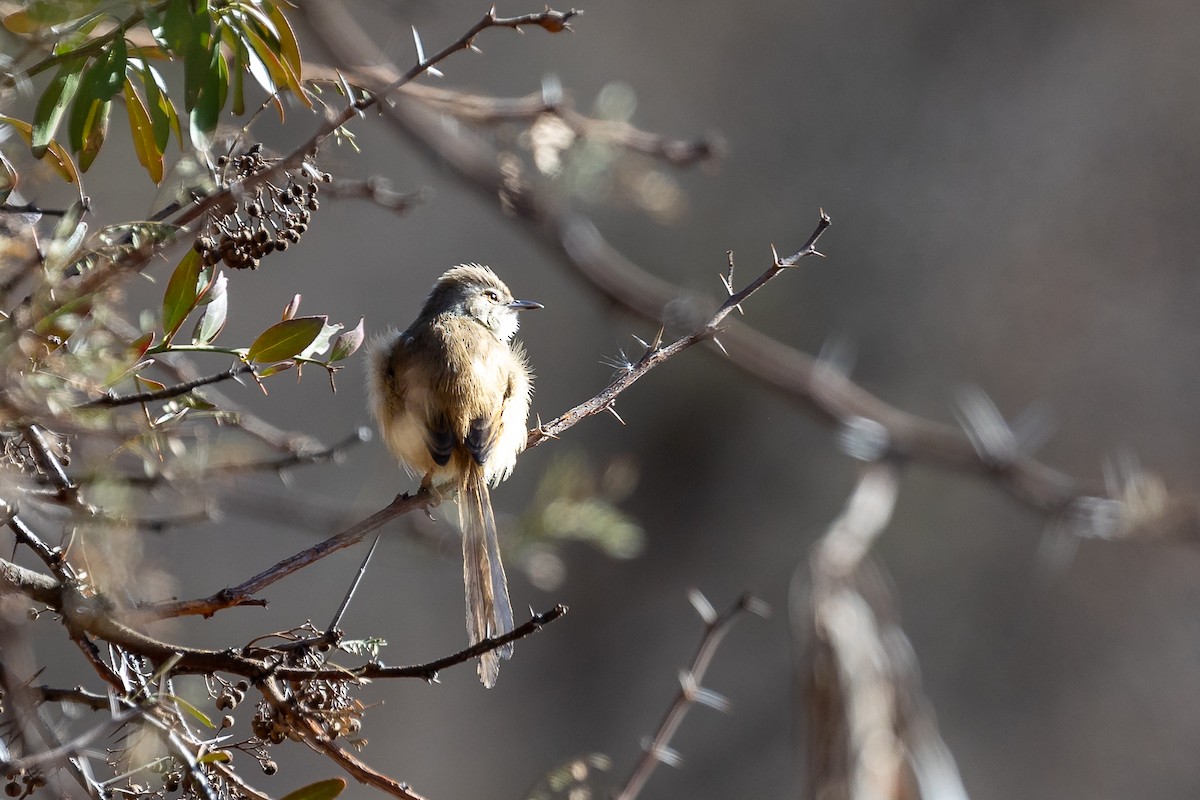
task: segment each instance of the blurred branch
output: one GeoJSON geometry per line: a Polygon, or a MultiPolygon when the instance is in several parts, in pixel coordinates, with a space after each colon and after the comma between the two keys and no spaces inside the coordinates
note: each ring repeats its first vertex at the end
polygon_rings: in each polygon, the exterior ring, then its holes
{"type": "Polygon", "coordinates": [[[368,201],[375,205],[398,214],[406,213],[426,200],[428,192],[423,190],[405,193],[397,192],[392,189],[389,181],[379,176],[372,176],[362,180],[336,179],[323,189],[325,196],[337,199],[360,199],[368,201]]]}
{"type": "MultiPolygon", "coordinates": [[[[980,456],[967,435],[953,427],[918,417],[886,403],[846,377],[821,368],[813,358],[736,321],[728,321],[720,337],[732,365],[794,399],[824,422],[841,427],[860,419],[871,420],[886,431],[888,449],[892,454],[946,469],[989,477],[1031,506],[1053,515],[1064,513],[1080,494],[1099,494],[1069,476],[1027,455],[1017,454],[1011,461],[998,465],[980,456]]],[[[501,206],[526,225],[530,233],[556,251],[579,277],[616,306],[659,325],[663,307],[683,294],[680,289],[644,271],[609,244],[586,216],[562,208],[536,186],[502,173],[495,148],[468,130],[443,124],[442,117],[421,101],[402,93],[380,109],[399,131],[468,185],[491,200],[502,198],[501,206]]],[[[311,4],[301,8],[314,33],[340,64],[379,64],[374,73],[381,83],[399,73],[343,9],[335,4],[311,4]]]]}
{"type": "Polygon", "coordinates": [[[720,710],[728,710],[729,704],[724,698],[700,687],[711,660],[724,637],[738,618],[746,611],[765,616],[768,610],[765,602],[750,594],[744,594],[719,616],[699,591],[693,591],[691,597],[693,604],[704,619],[705,627],[700,643],[689,668],[680,675],[681,688],[665,715],[654,735],[644,747],[644,752],[615,800],[634,800],[660,762],[679,764],[679,756],[670,747],[670,743],[691,706],[701,703],[720,710]]]}
{"type": "Polygon", "coordinates": [[[906,636],[895,622],[894,606],[882,570],[870,562],[869,551],[890,520],[898,493],[898,477],[895,466],[879,462],[867,466],[844,510],[812,551],[809,582],[797,581],[793,604],[794,623],[810,642],[802,668],[807,691],[803,707],[808,711],[807,759],[808,797],[832,800],[857,800],[880,797],[903,797],[918,800],[966,800],[966,793],[949,750],[940,737],[921,692],[916,661],[906,636]]]}
{"type": "MultiPolygon", "coordinates": [[[[574,135],[587,140],[609,144],[631,152],[636,152],[681,168],[720,158],[726,150],[726,143],[720,135],[710,134],[694,139],[679,139],[639,129],[628,122],[593,118],[575,110],[569,100],[557,93],[546,90],[517,98],[496,97],[420,84],[408,84],[397,92],[418,101],[439,112],[463,121],[479,125],[495,125],[512,121],[532,121],[544,115],[551,115],[561,120],[574,135]]],[[[345,80],[355,86],[366,87],[386,83],[394,73],[383,67],[367,64],[335,69],[327,65],[305,61],[306,80],[339,85],[345,80]]]]}

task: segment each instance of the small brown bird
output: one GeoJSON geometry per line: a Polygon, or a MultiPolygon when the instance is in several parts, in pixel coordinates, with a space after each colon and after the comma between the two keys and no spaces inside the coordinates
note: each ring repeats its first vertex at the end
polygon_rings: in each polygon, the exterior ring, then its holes
{"type": "MultiPolygon", "coordinates": [[[[540,303],[514,299],[506,285],[486,266],[467,264],[448,269],[436,282],[416,320],[404,331],[385,334],[373,346],[370,373],[371,406],[387,446],[409,472],[421,478],[422,487],[440,491],[457,491],[463,543],[467,627],[471,644],[512,631],[514,625],[489,491],[510,474],[527,438],[526,424],[532,392],[531,375],[522,346],[512,341],[519,327],[518,311],[542,308],[540,303]]],[[[489,689],[496,681],[500,659],[511,657],[512,643],[480,656],[479,676],[489,689]]]]}

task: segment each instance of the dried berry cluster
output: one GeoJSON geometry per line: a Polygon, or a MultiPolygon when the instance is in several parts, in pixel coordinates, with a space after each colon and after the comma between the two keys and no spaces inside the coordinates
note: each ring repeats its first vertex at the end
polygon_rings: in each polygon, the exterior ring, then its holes
{"type": "MultiPolygon", "coordinates": [[[[308,228],[312,213],[319,209],[318,183],[332,181],[329,173],[319,171],[307,160],[297,172],[285,171],[279,174],[287,180],[282,186],[270,181],[262,183],[252,196],[244,197],[231,212],[219,217],[211,217],[206,229],[193,245],[208,267],[223,262],[232,269],[257,269],[263,257],[273,252],[286,250],[290,244],[296,243],[308,228]]],[[[272,168],[277,159],[264,158],[261,144],[256,143],[241,155],[217,159],[222,181],[226,185],[272,168]]]]}
{"type": "MultiPolygon", "coordinates": [[[[278,744],[287,739],[300,740],[305,735],[294,727],[293,719],[300,717],[321,722],[324,734],[330,739],[355,735],[361,730],[364,707],[362,703],[350,695],[348,681],[310,680],[285,684],[285,695],[291,705],[292,714],[266,702],[260,702],[251,724],[255,736],[270,744],[278,744]]],[[[306,652],[298,658],[288,660],[300,667],[317,668],[323,665],[323,658],[316,653],[306,652]]]]}
{"type": "Polygon", "coordinates": [[[46,780],[40,771],[33,770],[17,769],[5,773],[4,795],[9,798],[21,798],[29,796],[46,784],[46,780]]]}

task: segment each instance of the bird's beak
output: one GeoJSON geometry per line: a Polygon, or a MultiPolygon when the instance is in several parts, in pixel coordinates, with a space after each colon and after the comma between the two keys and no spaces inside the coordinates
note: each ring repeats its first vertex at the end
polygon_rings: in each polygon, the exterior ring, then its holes
{"type": "Polygon", "coordinates": [[[514,300],[506,305],[508,308],[519,311],[522,310],[531,310],[545,308],[542,304],[534,301],[524,300],[514,300]]]}

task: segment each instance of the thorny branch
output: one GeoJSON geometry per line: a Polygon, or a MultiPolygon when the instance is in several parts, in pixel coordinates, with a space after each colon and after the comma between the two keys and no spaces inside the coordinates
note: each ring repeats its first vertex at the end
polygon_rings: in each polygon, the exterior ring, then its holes
{"type": "MultiPolygon", "coordinates": [[[[646,351],[636,364],[632,364],[596,396],[547,423],[539,424],[528,436],[527,447],[534,447],[551,438],[555,438],[586,417],[605,411],[613,411],[617,397],[653,368],[699,342],[716,338],[722,323],[730,313],[782,272],[795,266],[802,258],[819,254],[815,245],[830,223],[829,217],[822,212],[819,222],[804,246],[792,256],[781,258],[776,254],[770,267],[741,291],[731,294],[728,299],[699,330],[664,346],[659,338],[647,345],[646,351]]],[[[413,495],[400,494],[388,506],[342,532],[288,558],[237,586],[224,589],[206,598],[162,604],[139,611],[142,617],[160,618],[190,615],[210,616],[221,609],[239,605],[262,604],[253,596],[266,587],[332,553],[358,543],[368,534],[394,518],[420,508],[425,510],[437,504],[428,491],[420,490],[413,495]]]]}
{"type": "Polygon", "coordinates": [[[691,664],[680,676],[681,689],[667,711],[656,732],[644,746],[644,751],[623,788],[616,796],[616,800],[634,800],[660,762],[679,762],[679,757],[670,747],[670,743],[691,706],[699,702],[719,710],[728,710],[729,704],[723,697],[700,687],[704,676],[715,652],[735,621],[746,611],[764,616],[770,611],[763,601],[752,595],[746,593],[719,615],[698,591],[692,591],[691,600],[705,622],[704,632],[691,664]]]}
{"type": "Polygon", "coordinates": [[[163,401],[184,395],[196,389],[212,384],[233,379],[254,371],[254,366],[249,363],[239,363],[222,372],[194,379],[155,390],[128,395],[117,395],[110,392],[101,397],[81,404],[78,408],[107,408],[163,401]]]}
{"type": "MultiPolygon", "coordinates": [[[[729,321],[720,336],[722,347],[736,367],[797,401],[821,420],[840,428],[866,419],[883,431],[889,453],[946,469],[988,477],[1030,505],[1052,516],[1067,514],[1082,495],[1103,496],[1104,488],[1082,483],[1022,452],[1001,463],[979,451],[961,430],[913,415],[889,404],[837,372],[823,368],[810,356],[736,321],[729,321]]],[[[502,173],[495,148],[462,127],[448,127],[426,103],[402,93],[381,110],[399,131],[474,190],[495,201],[526,225],[532,235],[554,249],[579,276],[617,307],[659,325],[664,307],[683,292],[650,274],[612,247],[586,216],[562,208],[536,186],[502,173]]],[[[330,3],[301,7],[312,29],[339,62],[376,65],[372,73],[381,84],[399,73],[343,9],[330,3]]]]}
{"type": "Polygon", "coordinates": [[[821,255],[815,248],[816,243],[830,224],[830,218],[822,210],[819,222],[804,246],[790,257],[781,258],[775,253],[772,265],[740,292],[731,292],[729,297],[700,329],[665,346],[661,344],[662,329],[654,340],[647,345],[644,353],[637,362],[627,365],[613,381],[595,397],[569,410],[550,422],[537,426],[529,435],[526,446],[532,448],[550,438],[554,438],[586,417],[613,409],[617,396],[656,366],[699,342],[711,340],[721,345],[717,336],[726,317],[770,281],[786,270],[795,267],[803,257],[821,255]]]}

